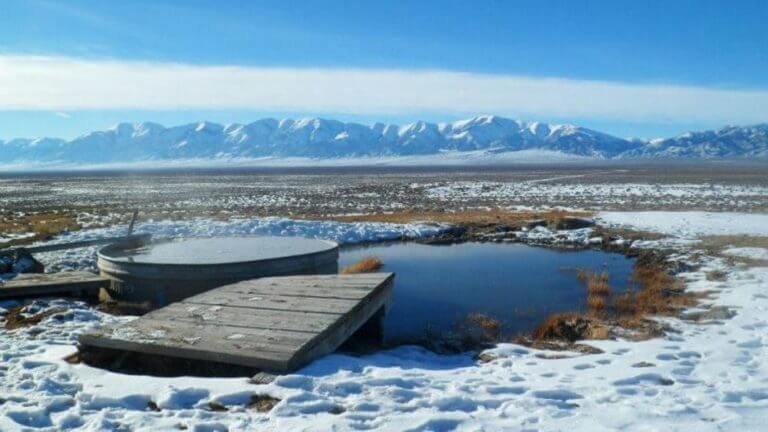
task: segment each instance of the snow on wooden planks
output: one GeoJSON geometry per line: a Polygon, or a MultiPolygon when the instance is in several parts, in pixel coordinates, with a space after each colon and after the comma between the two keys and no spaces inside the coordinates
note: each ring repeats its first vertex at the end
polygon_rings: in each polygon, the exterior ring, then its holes
{"type": "Polygon", "coordinates": [[[107,279],[93,273],[81,271],[66,272],[45,274],[21,274],[12,279],[0,282],[0,299],[62,295],[81,295],[97,295],[101,288],[106,288],[109,283],[107,279]]]}
{"type": "Polygon", "coordinates": [[[389,303],[393,285],[394,274],[389,273],[368,273],[368,274],[273,277],[250,280],[214,289],[154,311],[132,322],[115,327],[102,329],[80,336],[80,343],[86,349],[100,348],[238,365],[276,373],[290,372],[337,348],[389,303]]]}

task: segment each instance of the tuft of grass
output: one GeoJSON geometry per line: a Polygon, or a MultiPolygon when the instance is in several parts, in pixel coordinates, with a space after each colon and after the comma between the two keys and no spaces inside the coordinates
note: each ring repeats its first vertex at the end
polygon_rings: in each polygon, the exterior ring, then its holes
{"type": "Polygon", "coordinates": [[[632,316],[636,315],[637,311],[637,301],[634,292],[626,292],[626,293],[613,297],[613,309],[615,313],[619,316],[632,316]]]}
{"type": "Polygon", "coordinates": [[[598,295],[589,295],[587,298],[587,304],[589,312],[599,315],[603,313],[607,305],[607,301],[605,297],[598,295]]]}
{"type": "Polygon", "coordinates": [[[369,273],[376,272],[383,266],[383,262],[377,257],[369,256],[371,257],[366,257],[355,263],[342,269],[340,272],[342,274],[348,274],[369,273]]]}
{"type": "Polygon", "coordinates": [[[589,313],[599,316],[603,314],[610,302],[611,292],[609,281],[609,276],[608,272],[597,273],[585,270],[582,270],[577,273],[577,278],[586,285],[587,295],[587,309],[589,313]]]}
{"type": "Polygon", "coordinates": [[[587,290],[589,295],[604,297],[610,296],[611,292],[609,284],[609,276],[608,272],[603,272],[599,274],[591,273],[587,281],[587,290]]]}
{"type": "Polygon", "coordinates": [[[630,279],[631,285],[626,293],[614,295],[609,284],[609,275],[606,271],[599,274],[583,270],[577,274],[578,279],[586,285],[587,312],[583,314],[575,313],[552,314],[533,333],[533,338],[538,341],[557,340],[571,343],[579,339],[593,339],[610,337],[612,325],[636,331],[635,338],[654,337],[663,333],[648,317],[652,315],[675,315],[682,309],[696,304],[698,298],[707,295],[686,293],[682,281],[670,275],[665,257],[660,253],[648,252],[639,255],[630,279]]]}
{"type": "Polygon", "coordinates": [[[482,339],[492,342],[500,342],[502,335],[502,323],[497,319],[481,313],[470,313],[467,317],[467,322],[472,325],[481,330],[482,334],[482,339]]]}
{"type": "Polygon", "coordinates": [[[538,341],[547,340],[562,340],[572,342],[586,338],[589,333],[591,325],[591,320],[582,314],[573,312],[568,312],[564,313],[556,313],[551,315],[533,331],[533,339],[538,341]]]}
{"type": "Polygon", "coordinates": [[[247,407],[255,410],[262,413],[271,411],[272,408],[280,402],[280,399],[264,394],[255,394],[257,395],[252,395],[247,407]]]}

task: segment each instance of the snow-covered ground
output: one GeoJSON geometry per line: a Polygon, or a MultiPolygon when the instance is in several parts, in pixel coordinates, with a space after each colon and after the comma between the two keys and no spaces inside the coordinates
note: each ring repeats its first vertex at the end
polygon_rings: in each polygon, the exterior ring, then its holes
{"type": "MultiPolygon", "coordinates": [[[[12,331],[0,330],[0,394],[0,430],[177,430],[184,427],[194,431],[233,430],[286,430],[490,431],[505,430],[748,431],[764,429],[768,400],[768,314],[768,268],[751,268],[720,258],[692,254],[696,244],[680,242],[678,259],[702,266],[683,275],[690,291],[713,291],[715,296],[704,303],[732,308],[734,318],[687,322],[676,319],[664,319],[673,330],[665,337],[643,342],[619,340],[589,341],[605,353],[544,358],[548,353],[505,343],[487,352],[499,358],[485,364],[467,355],[441,356],[416,347],[402,347],[364,356],[329,355],[268,385],[249,385],[246,379],[163,378],[127,376],[62,361],[63,356],[74,351],[75,335],[96,325],[128,319],[104,315],[75,302],[38,303],[41,309],[66,304],[72,311],[51,317],[34,328],[12,331]],[[251,395],[266,394],[283,400],[266,415],[244,407],[251,395]],[[709,281],[705,275],[714,269],[727,273],[725,281],[709,281]],[[228,406],[228,413],[209,410],[209,401],[228,406]],[[147,409],[150,400],[162,408],[158,412],[147,409]]],[[[637,221],[650,231],[672,232],[662,217],[654,224],[640,215],[602,214],[604,223],[637,221]]],[[[744,223],[738,218],[721,218],[719,228],[727,232],[746,232],[764,236],[761,225],[744,223]]],[[[689,225],[689,229],[672,233],[682,240],[710,232],[712,228],[689,225]]],[[[716,216],[675,215],[702,224],[716,216]]]]}
{"type": "Polygon", "coordinates": [[[582,177],[586,175],[571,175],[516,182],[461,181],[438,184],[414,184],[413,188],[424,188],[424,193],[431,198],[453,203],[460,202],[472,202],[483,199],[503,205],[510,202],[523,202],[539,206],[555,203],[590,208],[622,207],[639,208],[647,207],[662,208],[679,208],[697,204],[710,208],[726,207],[732,209],[748,208],[763,203],[768,195],[768,188],[763,186],[695,183],[660,184],[640,183],[570,183],[561,181],[582,177]]]}
{"type": "Polygon", "coordinates": [[[567,164],[588,163],[602,160],[597,158],[541,149],[509,151],[492,150],[460,151],[451,150],[422,155],[404,155],[314,158],[302,157],[266,157],[250,158],[246,157],[196,158],[188,158],[165,160],[144,160],[136,162],[125,162],[90,164],[53,162],[39,163],[35,162],[13,163],[3,164],[0,172],[73,171],[82,171],[112,169],[200,168],[208,168],[291,167],[350,167],[383,166],[401,167],[414,166],[450,166],[540,164],[562,163],[567,164]]]}
{"type": "Polygon", "coordinates": [[[6,233],[0,232],[0,247],[4,246],[12,241],[17,240],[33,237],[36,233],[30,232],[6,233]]]}
{"type": "Polygon", "coordinates": [[[723,251],[724,254],[731,256],[756,260],[763,260],[768,261],[768,249],[764,248],[756,247],[732,247],[723,251]]]}
{"type": "Polygon", "coordinates": [[[631,228],[644,231],[650,231],[681,238],[691,238],[704,235],[708,236],[717,235],[743,235],[768,236],[768,214],[754,214],[730,212],[675,212],[653,211],[651,212],[601,212],[598,218],[603,224],[614,227],[631,228]]]}

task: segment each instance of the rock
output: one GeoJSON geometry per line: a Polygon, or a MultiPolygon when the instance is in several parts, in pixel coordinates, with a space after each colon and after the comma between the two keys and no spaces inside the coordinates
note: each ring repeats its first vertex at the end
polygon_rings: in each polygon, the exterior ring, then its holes
{"type": "Polygon", "coordinates": [[[631,366],[635,368],[641,368],[653,367],[657,366],[653,363],[642,361],[631,365],[631,366]]]}
{"type": "Polygon", "coordinates": [[[681,317],[683,320],[694,321],[700,323],[725,320],[730,319],[736,316],[736,312],[724,306],[713,306],[707,310],[683,313],[681,317]]]}
{"type": "Polygon", "coordinates": [[[570,230],[590,227],[595,226],[595,221],[591,218],[578,217],[572,216],[566,216],[556,223],[556,228],[560,230],[570,230]]]}
{"type": "Polygon", "coordinates": [[[525,225],[528,229],[532,229],[539,226],[546,227],[547,225],[547,221],[543,219],[534,219],[536,220],[531,220],[525,221],[525,225]]]}
{"type": "Polygon", "coordinates": [[[478,355],[477,358],[481,363],[489,363],[498,359],[498,356],[492,353],[483,352],[478,355]]]}

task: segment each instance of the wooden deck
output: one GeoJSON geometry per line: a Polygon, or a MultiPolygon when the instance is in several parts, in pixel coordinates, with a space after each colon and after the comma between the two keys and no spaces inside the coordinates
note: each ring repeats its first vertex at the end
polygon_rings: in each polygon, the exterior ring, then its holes
{"type": "Polygon", "coordinates": [[[217,288],[154,311],[130,323],[85,334],[79,338],[84,349],[109,349],[245,366],[272,373],[283,373],[293,371],[318,357],[334,351],[354,333],[386,307],[390,300],[394,276],[391,272],[370,274],[293,276],[255,279],[217,288]]]}
{"type": "Polygon", "coordinates": [[[10,280],[0,282],[0,299],[20,298],[59,295],[73,295],[78,296],[91,295],[96,296],[101,288],[107,288],[109,280],[93,273],[81,271],[74,272],[68,272],[45,274],[21,274],[10,280]]]}

